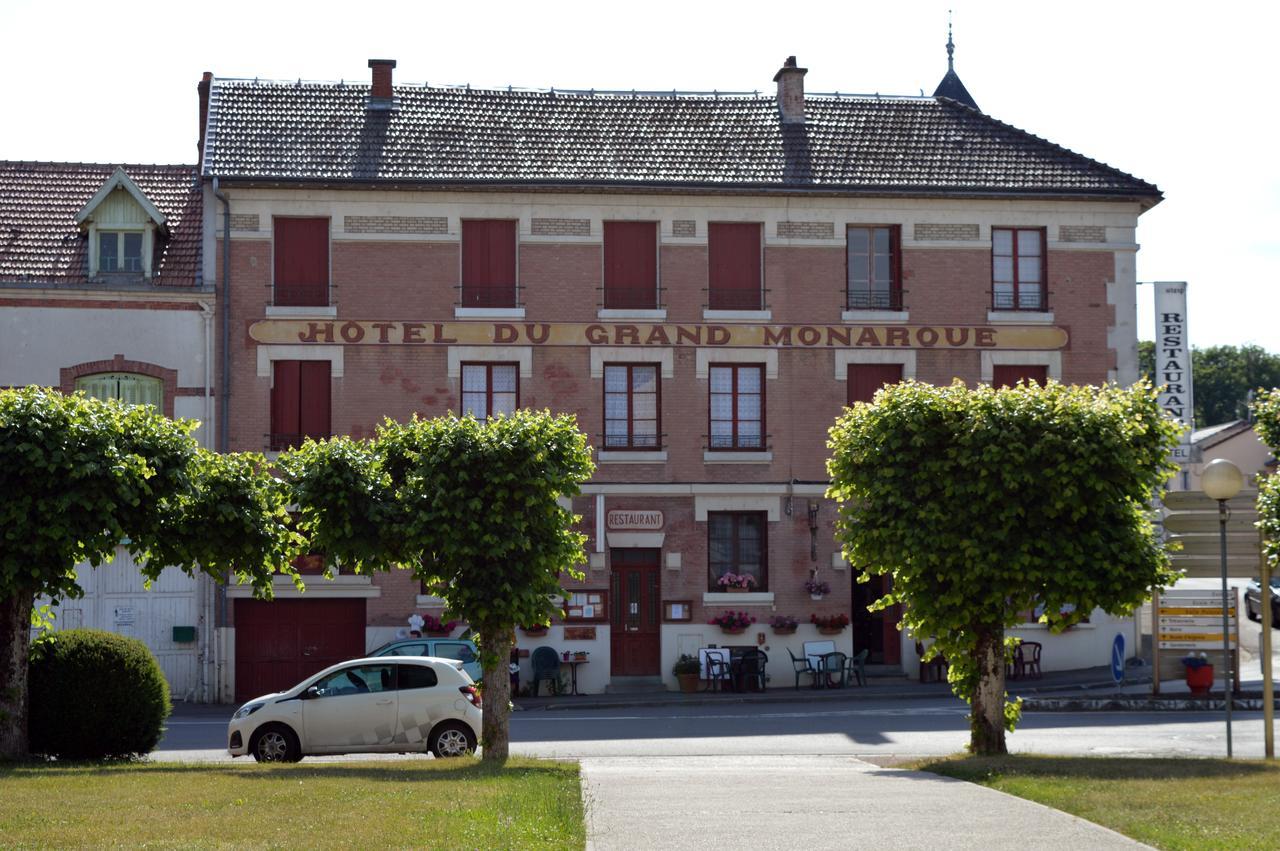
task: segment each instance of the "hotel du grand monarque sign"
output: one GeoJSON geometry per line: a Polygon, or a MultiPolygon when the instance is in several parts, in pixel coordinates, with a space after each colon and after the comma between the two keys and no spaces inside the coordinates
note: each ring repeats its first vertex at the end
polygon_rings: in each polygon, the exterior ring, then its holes
{"type": "Polygon", "coordinates": [[[1066,347],[1069,337],[1065,328],[1042,325],[965,326],[961,325],[826,325],[791,324],[785,325],[561,323],[531,322],[265,319],[250,323],[249,336],[260,344],[319,344],[405,346],[455,345],[610,346],[672,346],[770,348],[902,348],[1055,350],[1066,347]]]}

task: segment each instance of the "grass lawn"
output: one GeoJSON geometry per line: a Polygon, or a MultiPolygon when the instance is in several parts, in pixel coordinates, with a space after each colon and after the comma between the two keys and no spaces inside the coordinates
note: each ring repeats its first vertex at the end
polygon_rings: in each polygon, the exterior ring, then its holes
{"type": "Polygon", "coordinates": [[[1164,849],[1280,849],[1280,763],[1242,760],[1125,758],[1073,758],[1020,755],[1004,757],[962,757],[912,763],[909,767],[970,781],[1044,804],[1107,827],[1142,842],[1164,849]]]}
{"type": "Polygon", "coordinates": [[[582,849],[586,841],[577,764],[513,758],[505,768],[493,769],[471,759],[276,765],[237,764],[231,765],[140,764],[0,766],[0,847],[162,846],[167,847],[245,846],[311,848],[338,847],[413,847],[437,849],[548,848],[582,849]]]}

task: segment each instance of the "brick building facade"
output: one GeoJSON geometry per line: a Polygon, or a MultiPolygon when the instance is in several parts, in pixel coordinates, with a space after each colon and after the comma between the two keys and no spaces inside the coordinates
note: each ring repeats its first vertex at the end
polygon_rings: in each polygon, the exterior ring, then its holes
{"type": "MultiPolygon", "coordinates": [[[[585,580],[570,584],[569,618],[544,637],[519,636],[521,646],[591,651],[580,685],[595,692],[630,677],[665,679],[676,656],[713,645],[764,647],[773,686],[791,684],[787,653],[818,637],[809,615],[849,614],[855,623],[831,640],[844,652],[867,649],[872,663],[913,670],[915,639],[898,633],[895,613],[868,613],[869,585],[858,585],[833,540],[834,506],[825,499],[826,431],[846,403],[868,398],[885,382],[1134,381],[1136,219],[1161,198],[1156,187],[994,120],[951,84],[935,98],[808,96],[793,58],[777,73],[778,98],[470,90],[391,85],[393,62],[372,59],[373,86],[208,79],[202,172],[209,206],[204,247],[229,298],[227,447],[275,452],[308,436],[369,436],[382,417],[501,412],[516,406],[574,412],[596,451],[597,471],[573,505],[589,538],[585,580]],[[758,623],[734,637],[707,622],[727,609],[749,613],[758,623]],[[718,581],[726,573],[751,575],[754,587],[725,593],[718,581]],[[802,621],[795,635],[777,634],[766,621],[784,614],[802,621]],[[809,579],[830,586],[819,600],[805,588],[809,579]]],[[[223,615],[223,649],[237,661],[223,697],[284,685],[331,657],[372,648],[397,632],[412,613],[441,613],[407,573],[313,581],[301,600],[283,583],[273,604],[232,588],[223,615]]],[[[1045,657],[1048,668],[1094,652],[1088,636],[1045,657]]]]}

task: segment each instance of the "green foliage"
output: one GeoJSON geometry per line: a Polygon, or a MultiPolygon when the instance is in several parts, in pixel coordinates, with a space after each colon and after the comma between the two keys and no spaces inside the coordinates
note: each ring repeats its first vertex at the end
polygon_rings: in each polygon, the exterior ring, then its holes
{"type": "Polygon", "coordinates": [[[140,640],[96,630],[80,629],[54,633],[41,643],[30,665],[30,751],[64,759],[95,759],[140,756],[149,753],[161,739],[163,723],[170,711],[169,688],[156,659],[140,640]]]}
{"type": "MultiPolygon", "coordinates": [[[[1273,474],[1259,478],[1259,493],[1257,505],[1264,542],[1264,553],[1273,572],[1280,571],[1280,474],[1273,474]]],[[[1253,407],[1256,431],[1273,452],[1280,456],[1280,387],[1257,394],[1253,407]]]]}
{"type": "Polygon", "coordinates": [[[573,568],[584,561],[584,536],[571,529],[576,518],[556,500],[576,493],[593,469],[586,440],[573,417],[520,410],[513,415],[486,420],[448,417],[399,423],[385,420],[372,441],[335,438],[321,443],[309,442],[279,458],[280,466],[287,472],[300,513],[298,526],[315,550],[359,573],[409,565],[445,599],[450,612],[469,621],[480,634],[511,632],[516,624],[546,623],[556,611],[551,598],[560,593],[559,575],[581,576],[573,568]]]}
{"type": "MultiPolygon", "coordinates": [[[[1192,348],[1192,372],[1194,388],[1194,414],[1197,427],[1205,427],[1244,418],[1250,392],[1264,387],[1280,387],[1280,354],[1273,354],[1255,345],[1235,346],[1223,345],[1203,349],[1192,348]]],[[[1139,341],[1139,373],[1153,383],[1159,383],[1155,360],[1155,344],[1150,341],[1139,341]]]]}
{"type": "MultiPolygon", "coordinates": [[[[1097,607],[1121,616],[1147,600],[1151,589],[1170,584],[1176,577],[1147,517],[1147,506],[1175,468],[1168,458],[1179,428],[1163,416],[1150,386],[1090,388],[1059,385],[968,389],[959,382],[944,388],[909,381],[883,389],[872,404],[857,404],[830,431],[830,495],[840,503],[837,531],[846,559],[862,570],[860,582],[872,575],[892,574],[894,587],[873,608],[905,603],[903,622],[915,635],[937,639],[929,651],[947,655],[953,691],[968,701],[976,695],[980,674],[976,650],[982,636],[998,637],[1021,620],[1019,613],[1044,604],[1044,620],[1053,631],[1065,629],[1097,607]]],[[[1005,725],[1016,723],[1017,708],[1005,707],[1005,725]]]]}
{"type": "Polygon", "coordinates": [[[200,449],[190,435],[196,422],[168,420],[148,406],[133,406],[31,387],[0,392],[0,521],[4,536],[0,554],[0,597],[43,594],[55,599],[80,596],[74,567],[83,560],[96,566],[111,558],[117,545],[124,544],[153,579],[165,565],[179,565],[189,572],[198,567],[216,576],[234,566],[237,574],[261,593],[269,593],[271,572],[287,568],[301,541],[288,528],[284,509],[287,492],[269,478],[258,456],[218,456],[200,449]]]}

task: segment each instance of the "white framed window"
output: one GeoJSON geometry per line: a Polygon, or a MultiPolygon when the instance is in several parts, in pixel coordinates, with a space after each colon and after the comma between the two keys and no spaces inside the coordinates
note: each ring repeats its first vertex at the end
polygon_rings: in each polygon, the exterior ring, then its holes
{"type": "Polygon", "coordinates": [[[97,230],[98,271],[102,273],[140,273],[144,272],[143,255],[143,231],[125,231],[97,230]]]}

